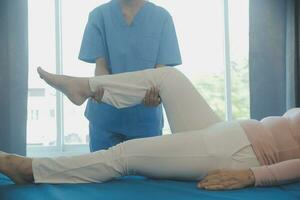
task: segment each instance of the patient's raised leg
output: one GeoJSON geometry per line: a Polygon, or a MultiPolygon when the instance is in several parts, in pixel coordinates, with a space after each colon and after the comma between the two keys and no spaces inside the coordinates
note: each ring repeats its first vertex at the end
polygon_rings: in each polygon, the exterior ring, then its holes
{"type": "Polygon", "coordinates": [[[64,76],[60,76],[48,73],[39,69],[40,74],[49,84],[63,92],[68,96],[71,101],[78,105],[82,104],[89,96],[93,96],[97,89],[103,88],[104,92],[102,102],[112,105],[118,108],[123,108],[133,106],[142,103],[148,89],[152,87],[158,88],[163,103],[167,114],[172,133],[175,133],[202,129],[221,121],[219,117],[214,112],[186,76],[176,69],[169,67],[164,67],[164,68],[144,70],[142,71],[117,74],[113,75],[106,75],[89,78],[79,78],[64,76]]]}

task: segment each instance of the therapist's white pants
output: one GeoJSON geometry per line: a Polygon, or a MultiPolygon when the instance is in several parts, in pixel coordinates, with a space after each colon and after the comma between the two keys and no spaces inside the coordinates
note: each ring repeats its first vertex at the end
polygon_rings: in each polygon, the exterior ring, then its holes
{"type": "Polygon", "coordinates": [[[109,149],[79,156],[51,158],[41,158],[33,159],[33,175],[36,183],[73,183],[104,182],[125,175],[141,175],[153,178],[159,178],[183,180],[199,180],[210,171],[218,169],[246,169],[259,165],[250,143],[238,122],[222,122],[212,110],[186,77],[180,72],[173,68],[167,68],[154,69],[137,72],[95,77],[90,79],[90,86],[93,91],[102,86],[105,90],[103,101],[116,107],[121,108],[140,104],[148,89],[154,86],[158,87],[167,115],[170,126],[173,134],[164,136],[131,140],[120,144],[109,149]]]}

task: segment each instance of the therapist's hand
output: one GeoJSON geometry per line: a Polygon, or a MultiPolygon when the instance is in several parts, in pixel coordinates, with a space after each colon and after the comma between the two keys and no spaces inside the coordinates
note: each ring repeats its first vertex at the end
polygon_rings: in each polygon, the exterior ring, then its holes
{"type": "Polygon", "coordinates": [[[198,187],[203,189],[210,190],[228,190],[239,189],[251,186],[254,186],[255,180],[255,178],[253,173],[250,169],[248,170],[237,170],[225,171],[223,170],[219,171],[215,171],[208,174],[202,181],[198,183],[198,187]]]}
{"type": "Polygon", "coordinates": [[[161,102],[161,99],[159,95],[159,90],[157,88],[153,87],[147,91],[146,94],[146,95],[143,101],[146,106],[150,106],[154,107],[158,106],[161,102]]]}
{"type": "Polygon", "coordinates": [[[94,94],[93,99],[95,101],[98,103],[101,103],[102,101],[102,100],[104,93],[104,89],[100,87],[101,88],[97,88],[94,94]]]}

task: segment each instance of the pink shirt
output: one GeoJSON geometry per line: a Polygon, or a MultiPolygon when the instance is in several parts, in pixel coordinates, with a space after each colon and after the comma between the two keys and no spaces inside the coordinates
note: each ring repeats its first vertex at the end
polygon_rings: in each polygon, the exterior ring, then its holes
{"type": "Polygon", "coordinates": [[[297,180],[300,180],[300,108],[295,108],[288,111],[281,117],[267,117],[260,121],[254,120],[249,120],[241,121],[240,123],[247,135],[253,147],[255,153],[259,161],[262,166],[251,168],[255,176],[256,181],[255,186],[279,185],[297,180]]]}

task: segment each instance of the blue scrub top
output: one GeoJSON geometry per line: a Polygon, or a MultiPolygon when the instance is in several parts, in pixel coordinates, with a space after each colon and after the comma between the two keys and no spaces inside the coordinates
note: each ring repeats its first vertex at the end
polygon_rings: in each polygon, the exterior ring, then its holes
{"type": "MultiPolygon", "coordinates": [[[[88,22],[84,34],[79,57],[80,60],[91,63],[95,63],[98,58],[105,58],[108,65],[108,69],[111,74],[136,71],[153,68],[158,64],[169,66],[181,65],[181,57],[175,29],[171,15],[166,10],[147,1],[137,14],[134,19],[131,25],[128,25],[122,13],[122,9],[119,0],[113,0],[108,3],[100,6],[95,9],[90,13],[88,22]]],[[[141,135],[145,136],[159,134],[163,126],[162,107],[147,107],[142,104],[134,107],[122,109],[117,109],[107,104],[102,103],[98,104],[90,100],[88,103],[85,114],[91,123],[96,123],[104,129],[112,132],[121,133],[130,136],[141,135]]]]}

